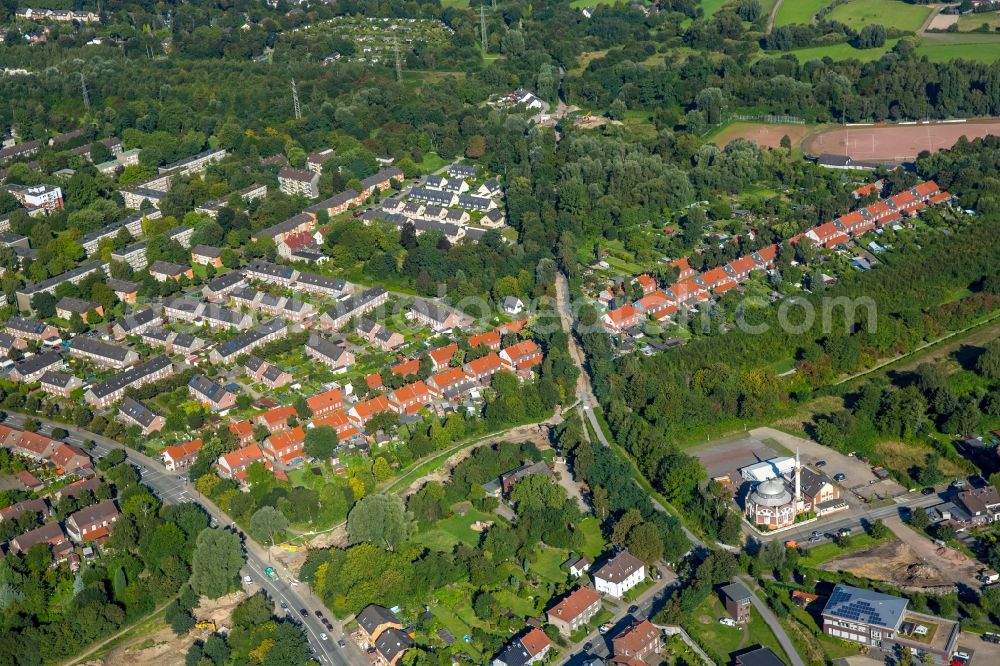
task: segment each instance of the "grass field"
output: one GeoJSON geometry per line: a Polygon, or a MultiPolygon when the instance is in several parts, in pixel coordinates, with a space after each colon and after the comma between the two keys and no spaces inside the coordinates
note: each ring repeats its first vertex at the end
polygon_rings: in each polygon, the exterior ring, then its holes
{"type": "Polygon", "coordinates": [[[567,572],[561,569],[562,562],[566,561],[567,557],[566,551],[541,545],[538,550],[538,559],[530,564],[530,568],[540,577],[554,583],[560,583],[565,581],[567,576],[567,572]]]}
{"type": "Polygon", "coordinates": [[[931,62],[943,62],[956,59],[975,61],[990,64],[1000,59],[1000,34],[983,34],[970,33],[963,35],[955,35],[956,37],[969,39],[964,43],[938,43],[925,39],[917,49],[917,55],[926,56],[931,62]],[[989,38],[974,42],[975,38],[989,38]]]}
{"type": "Polygon", "coordinates": [[[856,59],[863,62],[873,61],[881,58],[883,54],[893,48],[899,39],[888,40],[883,48],[865,49],[857,49],[846,43],[827,46],[806,48],[790,51],[803,63],[815,59],[821,59],[827,56],[836,61],[851,59],[856,59]]]}
{"type": "Polygon", "coordinates": [[[800,564],[807,567],[816,567],[827,561],[846,554],[858,551],[895,538],[891,536],[881,540],[876,540],[866,533],[859,533],[850,537],[850,545],[845,548],[829,541],[806,550],[799,560],[800,564]]]}
{"type": "Polygon", "coordinates": [[[702,0],[701,5],[706,16],[710,16],[717,12],[725,3],[728,0],[702,0]]]}
{"type": "Polygon", "coordinates": [[[417,165],[421,172],[430,173],[448,164],[448,160],[443,159],[436,152],[429,152],[424,154],[422,161],[417,165]]]}
{"type": "Polygon", "coordinates": [[[906,4],[898,0],[853,0],[835,8],[827,17],[845,24],[858,31],[866,25],[876,23],[902,30],[916,32],[927,18],[932,10],[929,5],[906,4]]]}
{"type": "Polygon", "coordinates": [[[459,9],[463,9],[469,7],[469,0],[441,0],[441,4],[442,8],[446,8],[453,7],[459,9]]]}
{"type": "Polygon", "coordinates": [[[570,4],[571,7],[580,9],[588,7],[594,7],[603,4],[614,4],[615,0],[573,0],[570,4]]]}
{"type": "Polygon", "coordinates": [[[816,13],[830,2],[830,0],[788,0],[783,2],[777,13],[775,20],[775,25],[779,26],[791,24],[810,24],[813,17],[816,13]]]}
{"type": "Polygon", "coordinates": [[[708,598],[692,613],[692,617],[684,626],[695,641],[705,649],[709,656],[723,659],[718,663],[729,663],[728,657],[734,652],[755,645],[759,645],[771,648],[780,659],[785,659],[785,654],[771,630],[755,610],[751,610],[751,620],[747,625],[740,627],[729,627],[718,623],[719,618],[728,616],[717,595],[713,591],[708,598]]]}
{"type": "Polygon", "coordinates": [[[984,23],[990,26],[990,31],[1000,26],[1000,12],[985,12],[960,16],[958,22],[960,32],[977,31],[984,23]]]}

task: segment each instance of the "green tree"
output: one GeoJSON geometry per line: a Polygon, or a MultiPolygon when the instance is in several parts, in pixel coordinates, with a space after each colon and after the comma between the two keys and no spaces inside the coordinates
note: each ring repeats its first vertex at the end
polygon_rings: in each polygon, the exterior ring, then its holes
{"type": "Polygon", "coordinates": [[[288,520],[282,513],[273,507],[269,506],[261,506],[252,516],[249,523],[249,531],[259,540],[273,547],[275,542],[275,537],[285,531],[288,527],[288,520]]]}
{"type": "Polygon", "coordinates": [[[239,537],[235,534],[226,530],[216,529],[205,529],[198,535],[192,561],[191,587],[199,594],[215,599],[231,591],[238,583],[238,574],[245,561],[245,557],[239,537]]]}
{"type": "Polygon", "coordinates": [[[363,498],[349,511],[347,528],[351,544],[370,543],[394,551],[405,541],[407,529],[403,504],[399,497],[393,494],[373,494],[363,498]]]}
{"type": "Polygon", "coordinates": [[[306,431],[304,442],[304,450],[311,456],[321,460],[327,460],[331,458],[339,443],[339,437],[335,428],[328,426],[317,426],[306,431]]]}

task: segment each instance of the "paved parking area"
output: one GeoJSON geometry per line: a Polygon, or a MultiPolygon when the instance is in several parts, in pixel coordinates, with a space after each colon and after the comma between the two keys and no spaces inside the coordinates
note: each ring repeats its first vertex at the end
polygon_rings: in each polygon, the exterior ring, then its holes
{"type": "Polygon", "coordinates": [[[757,437],[745,437],[739,439],[718,444],[702,447],[692,452],[701,462],[706,469],[710,479],[725,476],[733,476],[735,481],[739,476],[738,469],[759,462],[784,455],[770,448],[757,437]]]}
{"type": "Polygon", "coordinates": [[[846,474],[846,479],[839,485],[867,499],[892,498],[906,495],[908,491],[892,479],[879,480],[867,464],[859,459],[845,455],[809,439],[794,436],[772,428],[758,428],[749,432],[753,436],[762,440],[772,439],[791,451],[799,450],[803,464],[813,467],[818,460],[825,460],[827,464],[820,469],[831,478],[840,473],[846,474]]]}

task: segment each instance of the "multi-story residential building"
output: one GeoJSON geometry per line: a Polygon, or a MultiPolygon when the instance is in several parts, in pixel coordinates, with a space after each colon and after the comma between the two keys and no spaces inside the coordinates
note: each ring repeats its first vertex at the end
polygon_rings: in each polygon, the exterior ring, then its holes
{"type": "Polygon", "coordinates": [[[257,444],[253,443],[224,455],[219,458],[216,467],[217,473],[224,478],[242,480],[246,475],[246,469],[255,462],[265,462],[263,453],[257,444]]]}
{"type": "Polygon", "coordinates": [[[242,272],[234,270],[211,280],[202,288],[202,295],[209,300],[215,302],[223,301],[232,291],[246,285],[246,278],[242,272]]]}
{"type": "Polygon", "coordinates": [[[67,373],[55,371],[46,371],[39,379],[41,389],[51,395],[69,398],[73,391],[83,386],[83,382],[73,375],[67,373]]]}
{"type": "Polygon", "coordinates": [[[165,467],[169,471],[173,471],[193,464],[197,458],[199,452],[203,445],[201,437],[178,445],[171,446],[164,449],[161,453],[161,459],[165,467]]]}
{"type": "Polygon", "coordinates": [[[261,260],[255,260],[242,270],[246,278],[272,284],[276,284],[286,287],[292,286],[298,278],[299,274],[295,269],[261,260]]]}
{"type": "Polygon", "coordinates": [[[28,357],[15,365],[10,371],[8,376],[11,381],[25,383],[31,383],[39,380],[47,372],[61,370],[65,365],[62,355],[55,351],[49,351],[28,357]]]}
{"type": "Polygon", "coordinates": [[[626,550],[622,550],[594,572],[595,586],[598,592],[619,599],[627,592],[641,583],[645,578],[645,566],[642,561],[632,555],[626,550]]]}
{"type": "Polygon", "coordinates": [[[191,261],[196,264],[209,265],[218,268],[222,267],[222,255],[223,251],[221,248],[209,246],[203,244],[199,244],[192,249],[192,254],[191,261]]]}
{"type": "Polygon", "coordinates": [[[310,213],[302,212],[283,221],[252,234],[252,240],[257,240],[267,238],[274,240],[277,243],[290,236],[301,233],[310,233],[314,231],[316,226],[316,217],[310,213]]]}
{"type": "Polygon", "coordinates": [[[151,309],[148,309],[139,311],[116,322],[112,328],[112,332],[116,340],[121,340],[130,335],[140,335],[153,328],[159,327],[163,324],[163,320],[155,310],[151,309]]]}
{"type": "Polygon", "coordinates": [[[96,338],[78,335],[71,340],[68,347],[71,356],[89,361],[99,366],[116,369],[122,369],[133,365],[139,361],[139,355],[134,351],[125,347],[104,342],[96,338]]]}
{"type": "Polygon", "coordinates": [[[65,283],[77,284],[88,276],[97,273],[101,273],[106,276],[109,274],[109,265],[103,261],[93,261],[75,268],[71,270],[38,283],[28,285],[16,291],[17,304],[20,310],[27,311],[32,309],[31,301],[33,297],[39,293],[47,293],[54,294],[58,286],[65,283]]]}
{"type": "Polygon", "coordinates": [[[273,463],[288,467],[302,462],[305,456],[304,447],[305,432],[301,426],[296,426],[287,430],[270,435],[262,447],[262,451],[265,457],[273,463]]]}
{"type": "Polygon", "coordinates": [[[321,316],[319,321],[320,325],[328,330],[338,330],[342,328],[353,318],[359,317],[373,310],[388,301],[388,293],[381,285],[364,291],[360,294],[341,301],[321,316]]]}
{"type": "Polygon", "coordinates": [[[62,191],[60,187],[47,184],[28,186],[9,184],[4,188],[16,198],[21,205],[28,210],[29,216],[37,211],[43,213],[60,210],[64,207],[62,191]]]}
{"type": "Polygon", "coordinates": [[[66,532],[73,540],[81,543],[106,539],[111,534],[111,527],[117,520],[120,514],[114,500],[105,500],[94,505],[85,508],[70,515],[66,522],[66,532]]]}
{"type": "Polygon", "coordinates": [[[0,332],[0,355],[4,356],[8,356],[12,350],[16,349],[20,351],[27,349],[27,344],[24,339],[16,337],[6,332],[0,332]]]}
{"type": "Polygon", "coordinates": [[[409,198],[410,201],[420,202],[445,207],[450,207],[456,204],[459,198],[457,194],[449,191],[439,190],[427,188],[414,187],[410,189],[409,198]]]}
{"type": "Polygon", "coordinates": [[[612,639],[613,652],[616,659],[625,659],[630,664],[639,664],[659,652],[663,647],[661,631],[648,620],[644,619],[631,625],[612,639]]]}
{"type": "Polygon", "coordinates": [[[126,208],[139,210],[144,200],[148,200],[154,207],[158,205],[159,201],[169,190],[176,174],[172,172],[165,172],[139,182],[131,184],[118,190],[123,198],[126,208]]]}
{"type": "Polygon", "coordinates": [[[204,308],[201,317],[201,321],[204,326],[215,329],[232,330],[245,330],[250,328],[253,324],[253,318],[248,314],[229,309],[215,304],[210,304],[204,308]]]}
{"type": "Polygon", "coordinates": [[[752,595],[745,585],[739,581],[735,581],[722,587],[720,591],[723,598],[723,602],[727,612],[733,620],[739,623],[746,623],[750,621],[751,615],[752,595]]]}
{"type": "Polygon", "coordinates": [[[263,383],[271,389],[276,389],[291,383],[294,379],[289,373],[274,365],[256,356],[251,355],[243,366],[247,374],[253,381],[257,381],[263,383]]]}
{"type": "Polygon", "coordinates": [[[191,280],[194,276],[193,271],[190,267],[161,260],[156,260],[149,268],[149,273],[156,280],[160,282],[164,282],[168,280],[179,281],[183,276],[191,280]]]}
{"type": "Polygon", "coordinates": [[[236,360],[240,355],[248,354],[259,347],[275,340],[283,338],[287,333],[287,324],[283,319],[276,318],[238,336],[218,346],[210,352],[209,358],[212,364],[230,363],[236,360]]]}
{"type": "Polygon", "coordinates": [[[404,344],[405,340],[402,335],[378,324],[366,318],[362,318],[356,323],[355,331],[370,344],[384,351],[391,351],[404,344]]]}
{"type": "Polygon", "coordinates": [[[87,255],[91,256],[98,251],[101,241],[106,240],[115,240],[123,230],[133,238],[140,237],[143,233],[142,223],[144,219],[156,220],[162,217],[162,213],[156,209],[138,213],[112,223],[97,231],[85,235],[79,240],[87,255]]]}
{"type": "Polygon", "coordinates": [[[70,297],[63,297],[56,303],[56,316],[67,321],[71,319],[74,314],[79,315],[84,322],[88,322],[88,314],[92,310],[102,317],[104,313],[103,306],[82,299],[70,297]]]}
{"type": "Polygon", "coordinates": [[[317,334],[311,334],[305,346],[306,355],[312,359],[325,364],[333,370],[337,370],[348,367],[354,363],[354,355],[343,345],[336,344],[317,334]]]}
{"type": "Polygon", "coordinates": [[[400,387],[388,395],[388,399],[393,409],[401,414],[414,414],[433,400],[438,393],[423,381],[417,381],[400,387]]]}
{"type": "Polygon", "coordinates": [[[380,171],[373,175],[364,179],[361,181],[362,193],[365,197],[371,196],[376,190],[381,191],[389,190],[392,181],[402,182],[405,178],[403,172],[399,169],[395,167],[390,167],[380,171]]]}
{"type": "Polygon", "coordinates": [[[156,413],[143,403],[126,395],[119,407],[118,414],[120,419],[128,425],[134,425],[139,427],[143,435],[147,436],[162,429],[166,422],[165,417],[156,413]]]}
{"type": "Polygon", "coordinates": [[[578,588],[548,610],[547,615],[548,623],[558,628],[561,634],[568,637],[579,628],[584,626],[601,610],[601,596],[591,587],[586,586],[578,588]]]}
{"type": "Polygon", "coordinates": [[[178,297],[165,302],[163,305],[162,313],[169,320],[175,322],[185,322],[192,323],[198,321],[202,316],[206,308],[205,304],[200,301],[189,298],[182,297],[178,297]]]}
{"type": "Polygon", "coordinates": [[[450,310],[430,301],[424,300],[417,300],[410,306],[408,314],[409,318],[429,327],[436,332],[440,333],[448,331],[465,323],[465,318],[450,310]]]}
{"type": "Polygon", "coordinates": [[[469,362],[465,364],[464,369],[467,375],[473,377],[476,381],[487,384],[491,382],[494,374],[504,368],[503,364],[498,354],[492,351],[491,353],[469,362]]]}
{"type": "Polygon", "coordinates": [[[73,549],[72,543],[68,539],[61,525],[57,522],[51,522],[10,539],[9,548],[12,553],[25,554],[34,546],[38,544],[45,544],[49,546],[55,559],[60,560],[66,557],[73,549]]]}
{"type": "Polygon", "coordinates": [[[322,418],[342,409],[344,404],[343,399],[343,392],[338,388],[332,388],[305,399],[314,419],[318,418],[322,418]]]}
{"type": "Polygon", "coordinates": [[[284,167],[278,173],[278,177],[279,187],[282,192],[291,196],[303,196],[309,198],[314,199],[319,197],[319,188],[318,186],[320,174],[312,171],[288,167],[284,167]]]}
{"type": "MultiPolygon", "coordinates": [[[[228,205],[233,196],[225,197],[227,198],[211,200],[195,207],[196,212],[216,218],[220,209],[228,205]]],[[[266,197],[267,193],[267,186],[263,184],[254,184],[241,190],[237,193],[244,204],[248,204],[252,201],[266,197]]]]}
{"type": "Polygon", "coordinates": [[[335,156],[335,150],[331,148],[321,150],[309,153],[306,158],[306,168],[310,171],[317,174],[321,174],[323,164],[335,156]]]}
{"type": "Polygon", "coordinates": [[[491,666],[527,666],[531,664],[543,662],[550,651],[551,641],[541,629],[532,628],[524,636],[514,639],[507,644],[501,652],[497,654],[491,662],[491,666]]]}
{"type": "Polygon", "coordinates": [[[105,407],[121,399],[128,388],[143,386],[173,374],[173,364],[167,356],[159,355],[150,359],[90,388],[85,395],[86,403],[96,407],[105,407]]]}
{"type": "Polygon", "coordinates": [[[118,298],[125,304],[132,304],[136,302],[138,292],[141,285],[134,282],[119,279],[109,278],[106,281],[107,286],[112,289],[118,298]]]}
{"type": "Polygon", "coordinates": [[[449,366],[459,348],[456,342],[455,343],[433,349],[428,352],[432,365],[432,371],[437,372],[446,368],[449,366]]]}
{"type": "Polygon", "coordinates": [[[322,296],[339,297],[347,293],[349,287],[346,281],[313,273],[303,272],[298,275],[295,284],[295,289],[322,296]]]}
{"type": "Polygon", "coordinates": [[[127,263],[135,272],[146,267],[148,263],[147,260],[146,251],[148,244],[147,240],[134,243],[130,244],[123,248],[116,250],[111,253],[111,257],[112,261],[127,263]]]}
{"type": "Polygon", "coordinates": [[[159,174],[174,173],[182,175],[191,175],[203,173],[209,165],[214,162],[220,161],[226,157],[227,151],[222,148],[210,149],[168,165],[159,167],[159,174]]]}
{"type": "Polygon", "coordinates": [[[542,363],[543,357],[542,351],[534,341],[530,340],[523,340],[502,350],[499,354],[501,361],[508,369],[520,371],[524,371],[542,363]]]}
{"type": "Polygon", "coordinates": [[[32,340],[42,342],[52,342],[60,339],[59,331],[54,327],[37,320],[17,316],[13,316],[6,323],[5,330],[8,334],[20,339],[27,340],[32,340]]]}
{"type": "Polygon", "coordinates": [[[202,374],[196,374],[188,381],[188,389],[191,396],[213,411],[224,411],[236,406],[236,396],[222,386],[212,381],[202,374]]]}
{"type": "Polygon", "coordinates": [[[339,193],[334,196],[305,208],[304,212],[310,214],[315,215],[321,210],[326,211],[331,218],[344,212],[352,206],[361,205],[366,197],[354,190],[350,189],[339,193]]]}
{"type": "Polygon", "coordinates": [[[382,632],[380,636],[375,640],[374,647],[375,653],[381,663],[387,666],[398,666],[402,659],[406,651],[413,647],[414,642],[410,635],[399,629],[391,628],[382,632]]]}

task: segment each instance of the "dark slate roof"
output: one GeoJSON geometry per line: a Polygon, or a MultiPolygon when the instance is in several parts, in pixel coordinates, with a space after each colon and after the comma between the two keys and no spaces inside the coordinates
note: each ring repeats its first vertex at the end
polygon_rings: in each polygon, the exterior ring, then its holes
{"type": "Polygon", "coordinates": [[[126,396],[119,407],[119,411],[138,423],[144,428],[149,427],[158,415],[141,402],[126,396]]]}
{"type": "Polygon", "coordinates": [[[46,328],[46,324],[38,320],[17,316],[13,316],[6,323],[7,327],[19,332],[35,334],[39,334],[46,328]]]}
{"type": "Polygon", "coordinates": [[[47,371],[41,376],[40,381],[41,383],[62,388],[66,388],[74,378],[74,376],[68,373],[53,371],[47,371]]]}
{"type": "Polygon", "coordinates": [[[397,628],[390,628],[381,633],[375,642],[375,647],[379,654],[388,662],[392,663],[397,656],[403,653],[415,644],[408,634],[397,628]]]}
{"type": "Polygon", "coordinates": [[[137,292],[140,287],[139,284],[131,281],[111,278],[106,279],[106,285],[114,291],[116,292],[131,293],[137,292]]]}
{"type": "Polygon", "coordinates": [[[22,376],[30,375],[39,371],[57,364],[61,364],[63,360],[58,352],[52,351],[35,355],[18,363],[15,367],[16,371],[22,376]]]}
{"type": "Polygon", "coordinates": [[[93,386],[90,390],[97,398],[102,398],[123,388],[146,376],[154,373],[172,364],[169,358],[163,355],[158,355],[111,378],[99,384],[93,386]]]}
{"type": "Polygon", "coordinates": [[[387,624],[396,624],[402,626],[398,617],[388,609],[378,605],[370,604],[363,609],[356,617],[358,623],[369,635],[375,631],[380,625],[387,624]]]}
{"type": "Polygon", "coordinates": [[[371,176],[362,180],[361,183],[363,190],[376,185],[386,180],[396,179],[397,180],[402,180],[404,176],[403,172],[398,167],[391,167],[384,169],[371,176]]]}
{"type": "Polygon", "coordinates": [[[223,399],[228,392],[224,387],[212,381],[203,375],[198,374],[193,376],[188,383],[189,387],[212,402],[216,403],[223,399]]]}
{"type": "Polygon", "coordinates": [[[83,265],[66,272],[62,274],[34,284],[28,285],[21,289],[20,292],[28,295],[41,292],[99,269],[103,269],[107,266],[106,262],[98,260],[83,265]]]}
{"type": "Polygon", "coordinates": [[[736,601],[740,601],[748,599],[751,597],[751,593],[743,583],[739,581],[735,581],[721,588],[721,592],[727,597],[736,601]]]}
{"type": "Polygon", "coordinates": [[[213,279],[207,283],[207,288],[214,292],[219,292],[239,283],[245,279],[243,274],[239,271],[232,271],[213,279]]]}
{"type": "Polygon", "coordinates": [[[220,248],[203,244],[199,244],[193,248],[192,253],[195,255],[213,258],[217,258],[221,257],[223,250],[220,248]]]}
{"type": "Polygon", "coordinates": [[[737,666],[786,666],[769,647],[758,647],[749,651],[734,657],[734,664],[737,666]]]}
{"type": "Polygon", "coordinates": [[[470,195],[463,195],[459,197],[459,205],[464,208],[478,210],[485,210],[489,208],[492,203],[489,198],[481,197],[470,195]]]}
{"type": "Polygon", "coordinates": [[[110,344],[88,336],[78,335],[72,339],[69,345],[70,349],[77,350],[84,353],[97,355],[118,362],[122,362],[126,359],[129,352],[127,348],[118,345],[110,344]]]}
{"type": "Polygon", "coordinates": [[[276,318],[238,336],[224,343],[217,348],[218,353],[225,358],[232,356],[261,339],[285,327],[287,323],[282,319],[276,318]]]}
{"type": "Polygon", "coordinates": [[[626,550],[622,550],[610,560],[601,567],[594,575],[598,577],[616,584],[624,581],[634,572],[639,568],[643,566],[643,563],[626,550]]]}
{"type": "Polygon", "coordinates": [[[149,269],[151,273],[163,274],[172,277],[185,273],[189,267],[161,260],[157,260],[151,265],[149,269]]]}
{"type": "Polygon", "coordinates": [[[297,283],[336,291],[340,291],[346,288],[346,282],[342,279],[325,276],[313,273],[301,273],[296,281],[297,283]]]}
{"type": "Polygon", "coordinates": [[[309,206],[303,210],[307,213],[315,213],[319,211],[341,206],[356,199],[361,195],[353,189],[349,189],[333,196],[325,200],[309,206]]]}
{"type": "Polygon", "coordinates": [[[188,333],[179,333],[174,338],[172,342],[174,347],[182,349],[191,349],[199,340],[195,335],[188,333]]]}
{"type": "Polygon", "coordinates": [[[341,345],[336,344],[321,336],[316,335],[311,337],[305,345],[309,348],[329,359],[334,360],[339,359],[347,350],[341,345]]]}
{"type": "Polygon", "coordinates": [[[146,309],[135,313],[119,321],[118,324],[126,333],[143,325],[159,319],[159,315],[152,309],[146,309]]]}
{"type": "Polygon", "coordinates": [[[247,271],[268,275],[287,280],[291,280],[295,274],[295,270],[292,268],[275,264],[270,262],[258,260],[253,262],[247,266],[247,271]]]}
{"type": "Polygon", "coordinates": [[[311,224],[313,220],[312,216],[306,213],[300,213],[283,221],[261,230],[254,235],[259,238],[275,238],[281,234],[285,234],[305,224],[311,224]]]}

